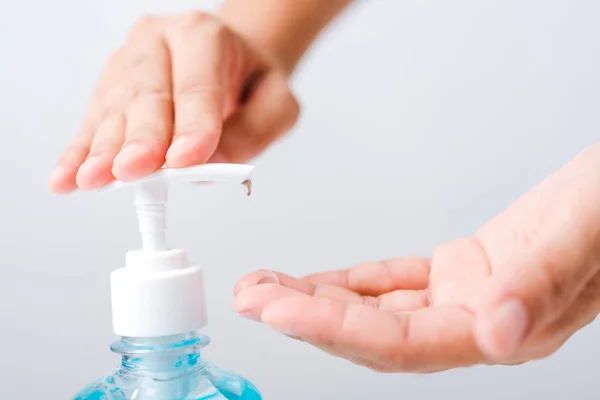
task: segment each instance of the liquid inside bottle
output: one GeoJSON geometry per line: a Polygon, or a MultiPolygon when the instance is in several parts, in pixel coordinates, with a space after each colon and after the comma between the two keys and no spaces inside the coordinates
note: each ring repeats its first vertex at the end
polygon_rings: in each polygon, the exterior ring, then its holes
{"type": "Polygon", "coordinates": [[[121,366],[111,375],[100,379],[88,385],[75,396],[72,400],[262,400],[261,395],[253,384],[239,375],[216,367],[201,357],[200,349],[209,343],[209,338],[197,332],[191,332],[187,334],[155,338],[123,338],[112,345],[110,350],[122,356],[121,366]]]}

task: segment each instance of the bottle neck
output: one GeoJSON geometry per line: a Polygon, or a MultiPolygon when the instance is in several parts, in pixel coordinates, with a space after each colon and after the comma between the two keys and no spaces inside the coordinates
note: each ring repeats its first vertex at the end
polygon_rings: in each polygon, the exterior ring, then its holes
{"type": "Polygon", "coordinates": [[[124,337],[112,344],[111,350],[122,356],[121,370],[126,373],[133,373],[147,375],[152,375],[166,379],[187,373],[192,370],[202,369],[203,365],[200,355],[200,349],[208,345],[210,341],[209,337],[194,331],[185,334],[161,337],[138,338],[124,337]]]}

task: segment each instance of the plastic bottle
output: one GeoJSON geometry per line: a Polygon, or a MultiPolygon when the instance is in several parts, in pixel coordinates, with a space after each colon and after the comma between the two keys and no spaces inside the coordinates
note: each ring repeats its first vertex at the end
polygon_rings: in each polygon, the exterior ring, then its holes
{"type": "Polygon", "coordinates": [[[209,338],[199,332],[207,324],[202,267],[188,264],[185,250],[168,249],[166,241],[166,204],[169,184],[175,181],[192,182],[231,182],[245,185],[249,195],[251,166],[230,164],[208,164],[184,169],[163,169],[141,180],[132,183],[114,182],[108,190],[132,185],[142,239],[142,249],[127,252],[125,266],[111,273],[111,295],[113,331],[122,338],[111,346],[111,350],[122,357],[122,363],[113,374],[89,384],[75,396],[73,400],[261,400],[261,395],[254,385],[237,374],[218,368],[201,357],[200,349],[209,343],[209,338]]]}

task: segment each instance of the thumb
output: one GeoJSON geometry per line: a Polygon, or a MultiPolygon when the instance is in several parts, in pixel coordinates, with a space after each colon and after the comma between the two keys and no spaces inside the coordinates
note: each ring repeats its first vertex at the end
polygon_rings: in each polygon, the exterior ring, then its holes
{"type": "Polygon", "coordinates": [[[258,83],[246,103],[233,115],[226,121],[218,147],[211,161],[244,162],[262,152],[275,140],[290,129],[294,124],[299,114],[299,106],[295,98],[289,89],[287,79],[284,75],[277,72],[269,72],[258,83]]]}
{"type": "Polygon", "coordinates": [[[597,264],[591,256],[594,252],[593,240],[578,226],[571,228],[556,221],[561,230],[555,231],[561,233],[540,239],[539,244],[514,252],[493,274],[473,308],[476,314],[475,337],[481,351],[494,361],[500,361],[508,359],[516,353],[530,334],[542,328],[560,316],[569,306],[588,281],[597,272],[597,264]]]}

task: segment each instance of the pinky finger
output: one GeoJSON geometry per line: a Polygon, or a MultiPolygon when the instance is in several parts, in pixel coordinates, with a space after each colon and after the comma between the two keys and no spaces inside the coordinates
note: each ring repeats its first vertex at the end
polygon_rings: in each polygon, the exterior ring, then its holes
{"type": "Polygon", "coordinates": [[[101,106],[100,95],[109,82],[114,80],[115,76],[118,71],[118,52],[115,52],[109,59],[106,65],[105,69],[98,82],[95,89],[94,97],[87,109],[79,132],[68,147],[61,156],[49,180],[49,189],[53,192],[59,194],[63,194],[71,192],[78,188],[76,179],[79,169],[87,158],[97,129],[101,119],[104,108],[101,106]]]}
{"type": "Polygon", "coordinates": [[[86,123],[80,134],[73,139],[71,143],[61,156],[55,168],[50,177],[49,184],[49,189],[53,192],[59,194],[65,194],[73,191],[77,188],[76,177],[79,169],[88,156],[93,136],[92,124],[86,123]]]}

